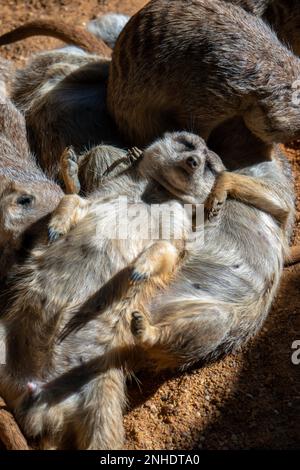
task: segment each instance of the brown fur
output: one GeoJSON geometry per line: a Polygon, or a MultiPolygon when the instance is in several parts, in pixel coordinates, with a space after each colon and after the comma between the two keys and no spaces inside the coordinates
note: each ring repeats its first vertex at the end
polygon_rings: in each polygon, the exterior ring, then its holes
{"type": "Polygon", "coordinates": [[[300,5],[298,0],[224,0],[245,8],[245,10],[259,16],[270,25],[277,34],[280,40],[291,48],[295,54],[300,55],[300,5]]]}
{"type": "MultiPolygon", "coordinates": [[[[77,154],[85,153],[86,149],[96,145],[105,143],[109,144],[122,145],[115,126],[108,114],[106,108],[106,88],[109,66],[109,60],[93,55],[81,54],[66,50],[57,50],[43,53],[32,58],[25,69],[17,71],[13,86],[12,97],[17,106],[25,115],[30,146],[45,173],[55,179],[59,179],[60,163],[60,158],[66,147],[72,146],[77,154]]],[[[82,160],[81,185],[83,193],[92,191],[95,187],[94,181],[100,177],[104,162],[90,159],[87,164],[82,160]]],[[[103,155],[104,161],[110,158],[103,155]]]]}
{"type": "Polygon", "coordinates": [[[247,127],[260,139],[267,143],[288,141],[300,137],[300,111],[292,104],[293,84],[300,76],[300,61],[277,38],[263,21],[234,5],[217,0],[194,0],[187,3],[182,0],[169,2],[165,0],[152,0],[129,21],[118,38],[113,54],[108,86],[108,108],[124,136],[135,144],[144,145],[166,130],[175,129],[191,129],[207,139],[216,127],[235,116],[242,116],[247,127]]]}

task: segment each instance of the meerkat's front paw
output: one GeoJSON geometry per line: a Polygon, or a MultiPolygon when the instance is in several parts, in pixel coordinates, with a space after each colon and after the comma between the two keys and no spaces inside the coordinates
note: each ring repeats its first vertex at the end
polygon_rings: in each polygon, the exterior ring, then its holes
{"type": "Polygon", "coordinates": [[[78,157],[72,147],[66,148],[61,157],[60,162],[60,174],[65,186],[65,190],[67,194],[79,194],[81,187],[78,175],[79,170],[78,165],[78,157]]]}
{"type": "Polygon", "coordinates": [[[142,157],[143,153],[143,151],[136,147],[133,147],[127,151],[127,157],[129,160],[131,164],[138,160],[142,157]]]}
{"type": "Polygon", "coordinates": [[[50,243],[54,243],[56,241],[64,235],[64,233],[60,232],[55,226],[55,222],[53,227],[50,225],[49,224],[48,231],[48,239],[50,243]]]}
{"type": "Polygon", "coordinates": [[[206,217],[210,222],[213,218],[217,217],[221,210],[227,198],[227,191],[222,189],[218,189],[220,190],[214,190],[208,198],[205,203],[205,211],[206,217]]]}
{"type": "Polygon", "coordinates": [[[144,281],[154,276],[164,277],[170,275],[175,270],[179,257],[179,253],[175,246],[169,242],[161,241],[153,244],[143,252],[141,254],[134,263],[131,275],[131,280],[135,282],[144,281]]]}
{"type": "Polygon", "coordinates": [[[48,226],[48,237],[50,242],[54,242],[62,236],[68,233],[73,227],[77,225],[82,218],[86,215],[88,206],[88,202],[80,197],[76,195],[71,195],[69,196],[64,196],[60,203],[58,207],[54,212],[48,226]]]}

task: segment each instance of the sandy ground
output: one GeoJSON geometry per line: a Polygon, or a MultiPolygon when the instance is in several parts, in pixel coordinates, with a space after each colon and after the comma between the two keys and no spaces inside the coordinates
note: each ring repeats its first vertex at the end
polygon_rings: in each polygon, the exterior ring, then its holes
{"type": "MultiPolygon", "coordinates": [[[[220,362],[180,376],[169,375],[154,377],[145,372],[138,377],[139,383],[134,382],[129,387],[129,410],[125,417],[127,437],[126,445],[127,449],[251,449],[264,448],[283,449],[300,448],[300,366],[293,365],[291,358],[293,352],[291,343],[300,338],[300,265],[285,270],[281,288],[265,326],[257,338],[239,353],[228,357],[220,362]]],[[[0,33],[31,19],[43,16],[59,18],[76,25],[83,25],[101,12],[116,11],[132,14],[146,2],[141,0],[82,0],[77,1],[65,0],[0,0],[0,33]]],[[[22,63],[32,52],[52,47],[58,43],[47,38],[34,38],[2,49],[1,54],[22,63]]],[[[300,211],[300,144],[286,151],[292,163],[296,179],[297,205],[300,211]]],[[[294,241],[300,243],[299,213],[297,213],[297,227],[294,241]]]]}

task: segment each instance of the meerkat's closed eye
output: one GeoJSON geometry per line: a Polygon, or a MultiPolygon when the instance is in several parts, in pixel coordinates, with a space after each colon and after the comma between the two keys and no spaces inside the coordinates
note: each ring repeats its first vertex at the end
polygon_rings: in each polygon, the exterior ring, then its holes
{"type": "Polygon", "coordinates": [[[186,149],[191,150],[196,150],[196,147],[194,143],[189,140],[185,137],[183,136],[179,136],[177,139],[177,140],[180,144],[184,145],[186,149]]]}

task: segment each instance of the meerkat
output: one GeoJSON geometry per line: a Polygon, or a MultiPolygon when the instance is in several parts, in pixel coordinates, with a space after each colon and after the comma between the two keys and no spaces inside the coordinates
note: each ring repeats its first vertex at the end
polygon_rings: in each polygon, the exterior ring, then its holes
{"type": "MultiPolygon", "coordinates": [[[[150,146],[130,168],[103,182],[102,186],[86,200],[74,195],[64,197],[50,220],[49,229],[54,242],[49,245],[37,243],[24,263],[12,270],[10,290],[14,292],[12,301],[1,309],[3,322],[7,331],[7,362],[1,377],[1,390],[27,437],[42,438],[46,445],[61,448],[109,449],[121,447],[123,439],[122,412],[125,401],[125,376],[139,362],[140,354],[134,354],[135,349],[148,351],[156,367],[187,367],[202,359],[214,358],[239,346],[256,332],[264,321],[279,283],[293,211],[293,198],[284,173],[275,161],[262,164],[233,175],[224,173],[225,168],[218,156],[208,149],[201,137],[183,132],[167,135],[150,146]],[[162,240],[155,242],[135,237],[134,218],[129,226],[133,230],[126,239],[109,239],[116,220],[114,214],[125,216],[118,206],[119,194],[125,195],[132,204],[141,203],[150,210],[152,204],[159,203],[175,212],[175,221],[181,220],[176,214],[184,204],[206,203],[213,218],[207,225],[203,246],[196,236],[180,261],[179,250],[172,241],[162,240]],[[159,340],[150,346],[143,331],[146,317],[148,324],[156,328],[166,325],[170,342],[159,340]],[[128,278],[135,283],[154,282],[153,288],[143,290],[144,284],[139,285],[142,303],[128,293],[128,278]],[[160,273],[167,277],[162,290],[155,283],[155,278],[161,282],[160,273]],[[225,199],[238,184],[240,190],[231,194],[242,202],[225,199]]],[[[66,153],[63,158],[74,158],[66,153]]]]}
{"type": "Polygon", "coordinates": [[[0,261],[0,275],[1,283],[5,278],[6,272],[11,265],[22,244],[24,232],[37,221],[53,211],[63,196],[63,192],[58,185],[44,175],[38,166],[30,152],[26,137],[26,130],[25,119],[9,99],[6,84],[10,81],[12,69],[7,61],[0,59],[0,246],[1,250],[0,261]]]}
{"type": "Polygon", "coordinates": [[[236,6],[222,1],[196,0],[187,3],[183,1],[152,0],[129,21],[121,33],[114,48],[109,76],[107,100],[109,110],[123,135],[136,145],[143,146],[164,131],[172,129],[192,129],[207,140],[214,129],[224,122],[236,116],[242,116],[246,125],[255,136],[267,143],[290,141],[299,137],[300,117],[298,106],[293,105],[293,84],[298,80],[300,69],[300,60],[280,42],[277,37],[262,20],[236,6]]]}
{"type": "MultiPolygon", "coordinates": [[[[73,146],[76,153],[82,153],[87,149],[102,143],[113,144],[122,147],[124,142],[119,138],[116,127],[106,110],[106,88],[109,66],[109,60],[99,56],[84,53],[78,49],[71,48],[65,48],[39,54],[32,58],[24,70],[17,70],[12,86],[12,100],[25,116],[30,147],[37,159],[43,171],[51,178],[59,182],[60,157],[66,147],[73,146]]],[[[97,160],[86,170],[91,176],[97,173],[97,160]]],[[[82,178],[82,190],[86,193],[94,189],[86,181],[82,178]]]]}
{"type": "MultiPolygon", "coordinates": [[[[108,90],[108,108],[124,137],[133,145],[145,145],[166,130],[183,129],[192,129],[207,139],[219,125],[235,116],[242,116],[247,128],[266,145],[264,157],[270,159],[270,150],[267,144],[271,142],[285,142],[298,138],[298,108],[293,101],[297,88],[299,72],[299,61],[278,39],[265,23],[237,6],[239,5],[260,16],[272,9],[274,20],[278,17],[277,10],[281,8],[280,2],[266,2],[236,1],[230,2],[203,0],[190,2],[187,8],[181,8],[181,0],[171,2],[152,0],[128,22],[119,37],[113,55],[108,90]],[[178,82],[185,82],[186,66],[186,57],[189,57],[189,83],[193,83],[192,90],[187,86],[179,91],[178,82]],[[137,34],[144,34],[148,35],[136,42],[137,34]],[[151,41],[153,48],[141,47],[151,41]],[[188,30],[192,17],[193,31],[188,30]],[[145,69],[143,61],[151,62],[145,69]],[[196,100],[193,95],[193,89],[197,90],[196,100]],[[149,50],[155,60],[150,61],[149,50]],[[136,93],[144,99],[135,99],[136,93]],[[160,83],[167,77],[166,83],[160,83]],[[167,16],[163,14],[165,8],[167,16]],[[205,47],[211,43],[212,47],[205,47]],[[202,58],[199,63],[199,54],[202,58]]],[[[297,8],[294,3],[286,7],[286,28],[292,36],[297,36],[297,28],[293,27],[292,19],[298,16],[290,13],[290,8],[297,8]]],[[[13,31],[8,36],[10,42],[35,33],[30,24],[22,26],[22,35],[13,31]]],[[[77,45],[81,41],[78,36],[77,45]]]]}
{"type": "MultiPolygon", "coordinates": [[[[143,144],[156,138],[166,129],[184,128],[192,129],[208,138],[209,146],[220,155],[228,169],[233,170],[261,161],[271,160],[276,153],[269,141],[284,141],[292,139],[298,133],[297,108],[292,105],[293,91],[292,87],[299,70],[299,61],[278,40],[264,23],[236,6],[219,2],[200,1],[189,4],[178,27],[176,8],[180,6],[180,0],[172,2],[151,2],[129,21],[120,36],[114,54],[113,62],[110,67],[110,60],[101,59],[101,67],[95,57],[87,55],[74,58],[75,51],[46,53],[33,59],[26,68],[17,74],[12,95],[15,102],[26,115],[30,144],[47,174],[56,178],[58,174],[60,156],[65,147],[75,145],[75,152],[83,152],[86,148],[104,142],[121,146],[143,144]],[[143,21],[144,15],[153,19],[154,28],[146,28],[154,43],[160,27],[165,32],[163,45],[157,40],[157,48],[152,49],[158,57],[151,62],[144,75],[142,62],[144,57],[148,62],[148,56],[141,47],[132,62],[129,55],[140,41],[132,41],[132,48],[121,44],[131,37],[130,29],[135,32],[135,24],[143,21]],[[194,54],[182,54],[182,60],[189,56],[190,78],[194,69],[197,76],[193,82],[201,81],[201,91],[194,100],[192,91],[198,87],[179,89],[177,85],[186,66],[180,67],[181,48],[177,50],[178,44],[195,44],[189,51],[194,51],[197,43],[205,51],[204,44],[211,38],[214,48],[204,56],[204,63],[192,60],[194,54]],[[185,20],[190,14],[201,33],[201,20],[205,23],[202,36],[195,37],[187,31],[189,39],[183,42],[177,40],[185,35],[185,20]],[[175,71],[170,73],[174,80],[168,80],[164,87],[160,85],[151,91],[151,87],[156,81],[149,78],[158,75],[160,82],[167,74],[157,72],[173,66],[175,71]],[[105,103],[109,65],[110,69],[108,106],[116,123],[109,119],[105,103]],[[168,28],[163,28],[164,15],[159,13],[165,5],[168,10],[168,28]],[[135,76],[125,85],[125,91],[121,93],[122,79],[132,72],[135,76]],[[126,113],[132,113],[136,135],[132,135],[126,113]],[[226,132],[236,136],[227,146],[221,145],[226,132]],[[228,40],[216,41],[220,28],[228,35],[228,40]],[[171,52],[168,56],[169,65],[159,50],[167,51],[169,42],[171,52]],[[123,105],[125,119],[122,139],[115,125],[122,131],[123,105]],[[136,79],[141,71],[141,91],[136,85],[136,79]],[[272,137],[265,135],[272,120],[272,137]],[[217,68],[208,73],[208,62],[217,68]],[[135,99],[135,91],[141,96],[146,95],[143,99],[135,99]],[[218,61],[210,60],[210,53],[218,57],[218,61]],[[133,100],[130,106],[126,101],[127,94],[133,100]],[[288,106],[291,120],[287,116],[284,106],[288,106]],[[278,60],[273,58],[278,56],[285,66],[281,67],[278,60]],[[243,118],[228,118],[241,113],[243,118]],[[221,25],[216,21],[219,14],[222,18],[221,25]],[[148,97],[151,97],[151,106],[147,109],[148,97]],[[234,53],[238,45],[243,52],[234,53]],[[237,29],[235,39],[230,32],[237,29]],[[201,115],[197,117],[197,109],[201,109],[201,115]],[[236,145],[237,136],[239,141],[244,145],[236,145]],[[121,73],[119,81],[116,69],[121,73]],[[263,44],[257,43],[256,36],[263,44]],[[225,76],[218,80],[221,73],[225,76]],[[235,41],[230,50],[231,41],[235,41]],[[54,133],[57,137],[53,142],[54,133]],[[245,51],[250,51],[245,57],[245,51]]],[[[23,37],[35,33],[29,24],[22,27],[23,37]]],[[[10,42],[16,39],[13,30],[9,36],[10,42]]],[[[89,191],[82,179],[82,191],[89,191]]],[[[23,38],[18,32],[17,39],[23,38]]],[[[119,34],[119,26],[114,33],[119,34]]]]}

